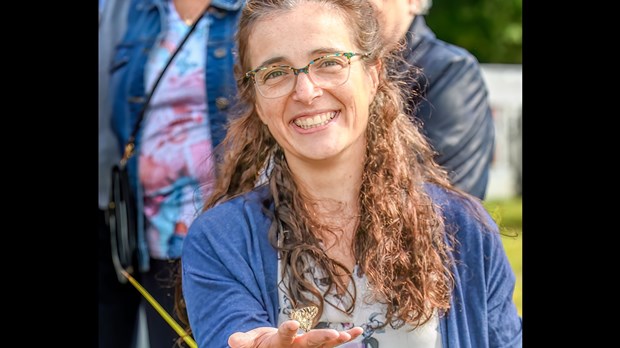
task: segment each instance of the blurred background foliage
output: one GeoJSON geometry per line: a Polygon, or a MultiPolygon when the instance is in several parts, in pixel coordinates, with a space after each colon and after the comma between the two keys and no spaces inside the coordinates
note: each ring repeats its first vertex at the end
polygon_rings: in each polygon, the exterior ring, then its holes
{"type": "Polygon", "coordinates": [[[491,200],[483,202],[486,209],[498,225],[502,236],[502,241],[510,263],[516,278],[515,287],[513,294],[513,299],[517,308],[519,315],[523,316],[522,304],[523,284],[522,276],[523,272],[522,262],[523,256],[522,233],[522,198],[520,196],[508,199],[496,200],[491,200]]]}
{"type": "Polygon", "coordinates": [[[465,48],[473,54],[482,63],[522,64],[522,0],[433,0],[433,4],[426,18],[428,24],[436,34],[438,38],[465,48]]]}

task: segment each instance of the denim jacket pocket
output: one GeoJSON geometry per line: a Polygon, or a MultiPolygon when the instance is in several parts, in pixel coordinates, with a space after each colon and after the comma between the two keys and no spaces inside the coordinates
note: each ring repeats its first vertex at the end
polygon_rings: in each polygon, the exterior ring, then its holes
{"type": "Polygon", "coordinates": [[[119,57],[115,56],[110,66],[109,73],[112,74],[123,66],[127,64],[129,60],[129,58],[127,55],[123,55],[119,57]]]}
{"type": "Polygon", "coordinates": [[[113,53],[112,61],[110,65],[110,69],[109,73],[112,74],[127,64],[130,60],[131,54],[135,49],[133,48],[136,44],[129,44],[125,42],[117,44],[113,53]]]}

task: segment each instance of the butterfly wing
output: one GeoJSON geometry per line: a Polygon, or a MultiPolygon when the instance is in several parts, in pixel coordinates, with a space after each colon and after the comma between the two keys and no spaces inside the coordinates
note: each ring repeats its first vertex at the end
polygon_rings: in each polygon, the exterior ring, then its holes
{"type": "Polygon", "coordinates": [[[292,309],[290,314],[290,318],[299,322],[300,323],[300,327],[304,332],[308,332],[311,329],[314,317],[318,314],[318,307],[314,306],[309,306],[298,309],[292,309]]]}

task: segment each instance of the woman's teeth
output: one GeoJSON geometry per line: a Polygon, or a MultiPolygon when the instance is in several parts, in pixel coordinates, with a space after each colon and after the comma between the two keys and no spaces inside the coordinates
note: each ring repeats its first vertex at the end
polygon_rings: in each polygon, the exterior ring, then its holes
{"type": "Polygon", "coordinates": [[[330,113],[325,113],[317,115],[310,117],[299,118],[293,121],[295,125],[304,129],[308,129],[317,127],[322,126],[326,124],[336,116],[336,112],[328,112],[330,113]]]}

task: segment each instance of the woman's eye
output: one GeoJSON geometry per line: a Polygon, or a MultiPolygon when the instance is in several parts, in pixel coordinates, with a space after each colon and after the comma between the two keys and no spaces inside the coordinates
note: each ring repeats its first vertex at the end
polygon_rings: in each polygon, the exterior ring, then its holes
{"type": "Polygon", "coordinates": [[[330,58],[325,58],[321,60],[317,67],[322,69],[325,68],[331,68],[338,67],[340,68],[344,66],[343,64],[344,64],[342,60],[337,57],[328,57],[330,58]]]}
{"type": "Polygon", "coordinates": [[[263,78],[261,80],[265,82],[265,81],[272,80],[284,77],[288,74],[285,70],[281,69],[276,69],[267,71],[263,74],[263,78]]]}

